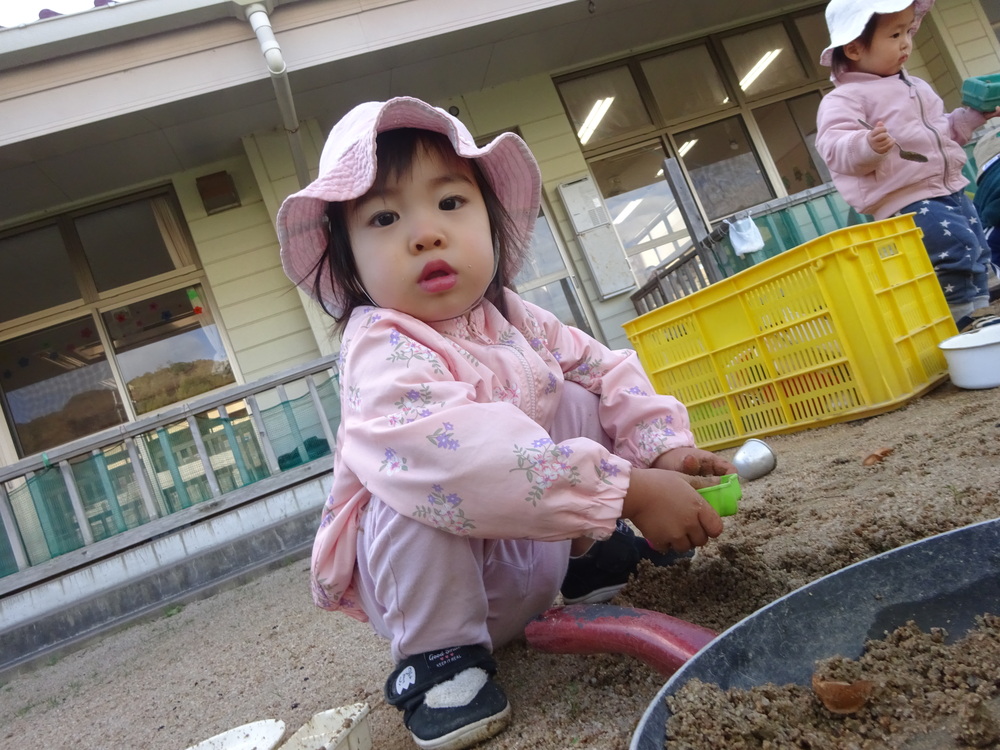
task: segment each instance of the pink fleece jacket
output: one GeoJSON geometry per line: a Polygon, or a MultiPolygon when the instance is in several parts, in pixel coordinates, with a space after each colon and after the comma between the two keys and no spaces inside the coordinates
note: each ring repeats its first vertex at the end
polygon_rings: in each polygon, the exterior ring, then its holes
{"type": "Polygon", "coordinates": [[[341,415],[332,486],[312,552],[313,597],[319,606],[366,620],[352,589],[360,514],[374,495],[403,515],[454,534],[485,538],[525,538],[554,541],[584,536],[607,538],[619,517],[633,466],[646,467],[660,454],[675,447],[694,445],[686,409],[673,397],[656,395],[634,352],[609,349],[579,330],[562,324],[555,316],[507,292],[509,323],[491,303],[484,302],[463,317],[430,325],[393,310],[368,307],[354,311],[343,336],[340,361],[341,415]],[[548,433],[566,378],[601,396],[599,419],[614,443],[614,454],[590,439],[578,438],[554,444],[548,433]]]}
{"type": "Polygon", "coordinates": [[[835,79],[836,88],[824,97],[818,110],[816,147],[829,169],[835,185],[850,206],[877,219],[887,218],[905,206],[918,200],[949,195],[964,188],[969,182],[961,172],[967,158],[963,146],[985,119],[982,113],[963,106],[946,114],[943,101],[926,82],[903,71],[898,75],[883,77],[871,74],[847,72],[835,79]],[[901,159],[895,147],[885,154],[876,154],[867,143],[867,130],[860,125],[859,118],[875,126],[880,120],[903,149],[927,155],[928,163],[919,163],[901,159]]]}

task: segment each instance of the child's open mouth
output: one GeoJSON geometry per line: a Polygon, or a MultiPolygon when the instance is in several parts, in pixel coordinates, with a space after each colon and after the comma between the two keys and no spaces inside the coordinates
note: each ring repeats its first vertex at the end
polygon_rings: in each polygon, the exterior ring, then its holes
{"type": "Polygon", "coordinates": [[[425,292],[438,293],[451,289],[457,281],[457,275],[450,265],[443,261],[431,261],[424,267],[418,280],[418,284],[425,292]]]}

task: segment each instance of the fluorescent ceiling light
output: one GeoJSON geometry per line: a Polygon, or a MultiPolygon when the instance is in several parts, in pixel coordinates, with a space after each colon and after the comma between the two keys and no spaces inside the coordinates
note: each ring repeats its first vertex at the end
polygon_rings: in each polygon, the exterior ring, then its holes
{"type": "Polygon", "coordinates": [[[640,199],[636,199],[629,202],[619,214],[613,219],[613,224],[617,225],[624,221],[640,204],[643,201],[640,199]]]}
{"type": "Polygon", "coordinates": [[[685,156],[688,151],[698,142],[698,139],[693,139],[683,143],[678,149],[678,155],[681,157],[685,156]]]}
{"type": "Polygon", "coordinates": [[[783,49],[779,48],[770,51],[764,54],[740,82],[740,86],[742,90],[746,90],[764,71],[775,59],[783,49]]]}
{"type": "Polygon", "coordinates": [[[608,98],[597,99],[578,132],[578,137],[582,145],[587,143],[606,114],[611,105],[615,97],[606,97],[608,98]]]}

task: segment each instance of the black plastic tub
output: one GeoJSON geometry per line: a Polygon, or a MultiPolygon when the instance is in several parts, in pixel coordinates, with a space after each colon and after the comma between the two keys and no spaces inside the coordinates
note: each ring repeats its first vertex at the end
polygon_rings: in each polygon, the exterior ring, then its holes
{"type": "Polygon", "coordinates": [[[924,630],[939,626],[946,629],[952,642],[974,628],[976,616],[986,613],[1000,614],[1000,518],[971,525],[910,544],[860,562],[815,581],[762,608],[718,636],[682,666],[662,688],[646,710],[632,738],[630,750],[665,750],[668,711],[665,700],[692,678],[717,684],[723,689],[752,687],[768,683],[809,685],[816,660],[838,655],[853,659],[861,656],[866,640],[883,638],[888,632],[913,620],[924,630]]]}

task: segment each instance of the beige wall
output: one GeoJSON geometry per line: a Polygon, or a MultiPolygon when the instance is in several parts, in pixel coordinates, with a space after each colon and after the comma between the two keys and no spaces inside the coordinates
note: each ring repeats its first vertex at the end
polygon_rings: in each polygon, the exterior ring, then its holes
{"type": "Polygon", "coordinates": [[[983,11],[979,0],[937,0],[926,23],[932,32],[918,37],[923,64],[921,68],[910,67],[911,71],[931,83],[944,100],[948,110],[961,105],[961,86],[965,78],[1000,73],[1000,45],[983,11]]]}
{"type": "Polygon", "coordinates": [[[208,284],[240,381],[247,382],[319,356],[301,305],[281,269],[273,223],[259,185],[248,159],[241,158],[213,164],[175,176],[173,181],[207,278],[208,284]],[[194,183],[198,176],[226,170],[233,176],[242,206],[207,216],[194,183]]]}
{"type": "MultiPolygon", "coordinates": [[[[476,136],[517,128],[537,159],[542,173],[544,199],[550,211],[550,216],[570,256],[571,271],[577,283],[577,288],[593,312],[596,335],[613,347],[628,347],[629,343],[621,327],[622,323],[635,317],[635,311],[627,293],[603,302],[599,301],[597,289],[576,240],[565,209],[557,194],[558,185],[589,175],[588,168],[550,76],[535,76],[500,87],[455,97],[445,102],[434,103],[446,108],[453,105],[460,109],[459,116],[476,136]]],[[[607,252],[622,252],[621,247],[610,247],[607,252]]]]}

